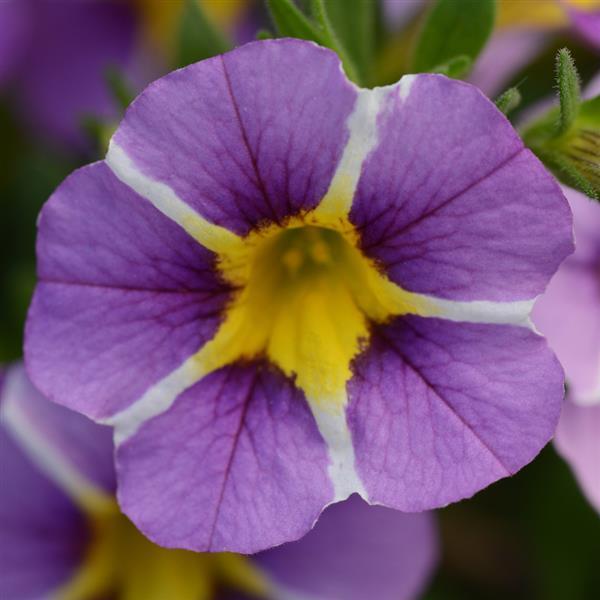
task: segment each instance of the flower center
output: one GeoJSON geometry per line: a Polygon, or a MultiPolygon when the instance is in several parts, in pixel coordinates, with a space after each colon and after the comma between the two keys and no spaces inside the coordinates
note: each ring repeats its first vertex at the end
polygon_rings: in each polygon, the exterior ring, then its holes
{"type": "Polygon", "coordinates": [[[287,375],[295,378],[296,384],[313,402],[343,400],[345,385],[351,375],[351,361],[369,341],[369,321],[381,322],[396,314],[415,311],[410,301],[410,295],[391,283],[356,246],[356,234],[349,224],[342,224],[336,229],[315,224],[306,217],[290,223],[285,227],[272,227],[252,233],[244,239],[243,248],[219,258],[222,275],[235,285],[238,291],[215,338],[207,346],[207,353],[222,365],[263,356],[277,366],[287,375]]]}

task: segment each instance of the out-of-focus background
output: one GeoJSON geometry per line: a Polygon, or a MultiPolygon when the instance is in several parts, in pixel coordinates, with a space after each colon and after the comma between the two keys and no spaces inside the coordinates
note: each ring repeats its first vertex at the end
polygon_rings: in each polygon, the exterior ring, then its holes
{"type": "MultiPolygon", "coordinates": [[[[102,158],[112,130],[127,104],[149,82],[171,70],[273,32],[266,6],[257,0],[79,0],[0,0],[0,363],[8,363],[22,357],[23,327],[35,280],[35,226],[38,211],[57,185],[77,167],[102,158]]],[[[585,500],[570,470],[550,444],[533,463],[511,478],[500,481],[472,499],[438,511],[442,541],[442,563],[424,598],[431,600],[501,599],[590,600],[600,597],[600,517],[585,500]]],[[[579,28],[563,2],[540,0],[500,1],[493,35],[467,77],[493,98],[517,84],[523,101],[509,116],[516,123],[554,95],[554,58],[558,49],[565,46],[571,50],[584,84],[600,69],[600,50],[593,43],[594,32],[579,28]]],[[[410,69],[412,45],[429,4],[424,0],[368,0],[378,4],[375,41],[361,66],[363,82],[368,86],[393,82],[410,69]]],[[[332,0],[329,8],[343,16],[351,4],[332,0]]]]}

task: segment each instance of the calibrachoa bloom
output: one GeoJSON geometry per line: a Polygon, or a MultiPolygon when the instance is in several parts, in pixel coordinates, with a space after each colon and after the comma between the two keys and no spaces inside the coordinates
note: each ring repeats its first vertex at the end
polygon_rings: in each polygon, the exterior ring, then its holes
{"type": "Polygon", "coordinates": [[[3,0],[0,4],[0,85],[13,84],[17,92],[19,110],[35,132],[43,134],[68,145],[82,145],[82,118],[90,115],[113,117],[116,113],[105,79],[105,72],[108,67],[117,66],[133,70],[134,48],[136,25],[132,10],[126,3],[103,0],[3,0]]]}
{"type": "Polygon", "coordinates": [[[558,450],[571,464],[583,488],[591,502],[600,510],[600,206],[575,190],[565,188],[565,193],[573,209],[576,246],[576,252],[565,261],[551,282],[546,293],[538,301],[533,314],[535,323],[546,336],[565,369],[568,382],[568,399],[564,405],[555,440],[558,450]]]}
{"type": "Polygon", "coordinates": [[[20,366],[9,369],[4,382],[0,381],[0,465],[2,476],[0,491],[0,597],[6,600],[24,600],[50,597],[65,600],[88,600],[107,597],[131,600],[205,600],[224,596],[226,590],[250,593],[252,597],[338,600],[374,598],[394,600],[414,598],[424,585],[438,555],[434,524],[431,514],[408,515],[380,507],[369,507],[356,496],[327,510],[306,539],[248,558],[232,554],[196,554],[179,550],[167,550],[151,544],[118,510],[114,498],[111,431],[46,400],[32,387],[20,366]]]}
{"type": "Polygon", "coordinates": [[[534,300],[572,247],[570,210],[557,184],[524,145],[505,117],[473,86],[433,74],[406,76],[395,86],[361,91],[346,79],[335,54],[306,41],[278,40],[255,43],[175,72],[155,82],[132,104],[111,142],[106,160],[77,171],[60,186],[41,213],[37,248],[39,277],[26,328],[26,357],[33,380],[50,398],[116,428],[119,503],[145,534],[162,545],[200,550],[252,552],[300,537],[309,530],[325,506],[357,492],[369,502],[417,512],[464,498],[527,464],[553,435],[563,395],[563,370],[527,318],[534,300]]]}

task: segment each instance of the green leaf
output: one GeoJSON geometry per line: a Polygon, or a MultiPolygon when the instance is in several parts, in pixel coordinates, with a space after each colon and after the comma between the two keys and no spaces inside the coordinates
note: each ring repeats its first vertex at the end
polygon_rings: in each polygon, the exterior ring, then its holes
{"type": "Polygon", "coordinates": [[[538,156],[560,181],[571,187],[580,191],[589,197],[596,200],[600,200],[600,180],[595,183],[587,177],[569,157],[556,151],[554,152],[540,153],[538,156]]]}
{"type": "Polygon", "coordinates": [[[511,87],[502,94],[496,99],[495,103],[498,109],[506,115],[507,115],[516,108],[518,107],[521,102],[521,94],[517,87],[511,87]]]}
{"type": "Polygon", "coordinates": [[[600,200],[600,96],[580,103],[577,113],[567,131],[561,135],[557,135],[557,126],[562,116],[561,109],[556,106],[527,128],[522,135],[525,143],[555,175],[560,180],[593,198],[600,200]]]}
{"type": "Polygon", "coordinates": [[[466,55],[474,61],[477,57],[491,34],[494,25],[496,9],[496,0],[437,0],[427,17],[418,39],[413,56],[412,72],[427,72],[461,55],[466,55]]]}
{"type": "Polygon", "coordinates": [[[595,199],[600,200],[600,96],[582,102],[581,97],[579,76],[570,52],[564,48],[559,50],[556,59],[556,79],[560,105],[551,109],[525,129],[522,136],[525,143],[555,175],[558,179],[595,199]]]}
{"type": "Polygon", "coordinates": [[[357,71],[329,18],[328,11],[329,3],[325,4],[324,0],[311,0],[311,12],[316,22],[311,21],[291,0],[267,0],[268,7],[279,35],[310,40],[334,50],[340,57],[348,77],[360,84],[360,79],[357,71]]]}
{"type": "Polygon", "coordinates": [[[265,40],[272,39],[275,37],[273,33],[270,30],[266,29],[261,29],[257,31],[255,35],[255,39],[260,40],[265,40]]]}
{"type": "Polygon", "coordinates": [[[600,200],[600,96],[580,103],[578,116],[573,124],[570,134],[566,136],[563,147],[568,160],[576,166],[577,172],[593,187],[593,193],[585,191],[589,196],[600,200]]]}
{"type": "Polygon", "coordinates": [[[321,9],[320,5],[324,5],[329,25],[339,43],[347,56],[346,62],[351,62],[355,67],[358,78],[364,82],[369,78],[374,56],[377,5],[377,1],[371,0],[312,0],[312,13],[318,21],[321,9]]]}
{"type": "Polygon", "coordinates": [[[320,27],[323,37],[323,44],[337,52],[343,64],[345,72],[349,78],[359,84],[363,83],[354,63],[347,52],[344,45],[340,40],[330,21],[327,8],[325,4],[324,0],[313,0],[311,6],[312,12],[320,27]]]}
{"type": "Polygon", "coordinates": [[[117,123],[104,120],[94,115],[83,115],[80,119],[80,125],[85,136],[86,136],[94,151],[99,156],[103,156],[108,149],[109,142],[116,129],[117,123]]]}
{"type": "Polygon", "coordinates": [[[126,109],[134,98],[134,92],[127,81],[123,72],[117,66],[109,66],[105,72],[105,80],[117,107],[123,110],[126,109]]]}
{"type": "Polygon", "coordinates": [[[461,78],[470,71],[473,63],[471,58],[466,55],[461,55],[451,59],[444,64],[438,66],[431,70],[433,72],[443,74],[449,77],[456,78],[461,78]]]}
{"type": "Polygon", "coordinates": [[[180,67],[221,54],[231,49],[232,45],[221,31],[212,24],[202,9],[201,4],[193,0],[185,0],[185,4],[180,20],[178,36],[177,66],[180,67]]]}
{"type": "Polygon", "coordinates": [[[323,34],[300,10],[291,0],[267,0],[267,5],[274,24],[280,36],[285,37],[292,37],[314,41],[324,45],[324,38],[323,34]]]}
{"type": "Polygon", "coordinates": [[[556,62],[556,80],[560,102],[560,118],[557,131],[557,135],[561,135],[567,132],[574,123],[578,113],[581,100],[580,79],[573,58],[567,48],[563,48],[557,53],[556,62]]]}

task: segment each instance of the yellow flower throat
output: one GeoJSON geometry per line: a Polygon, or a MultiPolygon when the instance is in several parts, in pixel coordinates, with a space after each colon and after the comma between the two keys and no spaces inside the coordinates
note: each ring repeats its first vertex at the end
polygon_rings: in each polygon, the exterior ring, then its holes
{"type": "Polygon", "coordinates": [[[219,267],[224,278],[236,286],[236,294],[214,339],[201,351],[202,359],[216,361],[209,370],[232,362],[264,356],[294,380],[311,400],[318,402],[342,401],[346,383],[351,375],[350,365],[369,339],[369,322],[382,322],[397,314],[418,312],[414,296],[392,284],[357,247],[357,233],[347,221],[341,220],[334,226],[321,224],[314,214],[295,218],[284,226],[271,226],[249,234],[239,246],[220,254],[219,267]]]}

